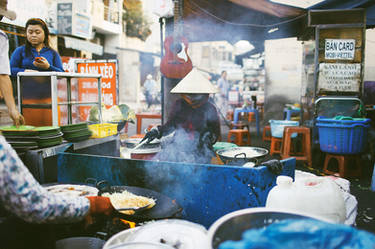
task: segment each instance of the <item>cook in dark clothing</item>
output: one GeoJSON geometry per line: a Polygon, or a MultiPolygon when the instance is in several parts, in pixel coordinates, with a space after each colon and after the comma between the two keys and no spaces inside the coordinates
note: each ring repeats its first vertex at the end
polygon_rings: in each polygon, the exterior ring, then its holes
{"type": "Polygon", "coordinates": [[[174,132],[172,142],[165,146],[161,152],[156,155],[155,159],[165,161],[193,162],[196,163],[209,163],[214,154],[213,149],[213,145],[220,136],[220,122],[216,107],[209,101],[209,93],[217,93],[217,89],[202,75],[195,69],[194,69],[172,89],[170,93],[177,93],[181,94],[181,99],[178,99],[173,106],[167,122],[164,125],[153,128],[146,134],[144,140],[148,139],[149,142],[156,138],[162,138],[174,132]]]}

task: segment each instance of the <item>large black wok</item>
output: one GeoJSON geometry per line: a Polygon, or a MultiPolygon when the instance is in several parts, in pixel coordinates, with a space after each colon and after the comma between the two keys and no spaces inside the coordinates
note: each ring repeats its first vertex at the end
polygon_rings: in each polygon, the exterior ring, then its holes
{"type": "Polygon", "coordinates": [[[130,221],[140,222],[149,220],[153,220],[169,218],[175,218],[181,213],[182,209],[176,202],[176,201],[158,192],[149,189],[131,186],[104,186],[99,183],[98,185],[99,191],[99,196],[105,193],[111,193],[122,192],[125,190],[134,194],[152,198],[156,200],[155,206],[149,209],[143,210],[132,215],[128,215],[117,211],[113,214],[116,216],[130,221]]]}
{"type": "Polygon", "coordinates": [[[233,147],[231,148],[222,149],[215,152],[217,153],[217,154],[223,162],[224,164],[228,165],[232,165],[243,166],[245,163],[250,162],[254,162],[255,164],[259,164],[265,157],[268,153],[269,153],[267,149],[262,148],[258,147],[233,147]]]}

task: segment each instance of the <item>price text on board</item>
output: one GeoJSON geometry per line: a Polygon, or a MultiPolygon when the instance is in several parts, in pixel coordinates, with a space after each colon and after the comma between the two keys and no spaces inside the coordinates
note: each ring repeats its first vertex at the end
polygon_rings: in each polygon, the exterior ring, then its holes
{"type": "Polygon", "coordinates": [[[326,91],[339,91],[346,92],[344,91],[354,92],[358,92],[359,90],[361,70],[361,66],[359,63],[351,64],[327,63],[321,63],[319,66],[319,89],[322,89],[326,91]]]}

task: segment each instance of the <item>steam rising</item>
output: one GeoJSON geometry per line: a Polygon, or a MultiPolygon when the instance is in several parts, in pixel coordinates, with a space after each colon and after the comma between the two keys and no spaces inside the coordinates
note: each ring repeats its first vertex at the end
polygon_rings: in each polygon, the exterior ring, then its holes
{"type": "Polygon", "coordinates": [[[162,138],[162,151],[155,155],[154,160],[175,162],[198,163],[209,163],[211,159],[214,155],[212,151],[205,145],[200,144],[199,140],[200,136],[199,132],[196,131],[188,132],[181,128],[175,130],[175,133],[170,137],[162,138]]]}

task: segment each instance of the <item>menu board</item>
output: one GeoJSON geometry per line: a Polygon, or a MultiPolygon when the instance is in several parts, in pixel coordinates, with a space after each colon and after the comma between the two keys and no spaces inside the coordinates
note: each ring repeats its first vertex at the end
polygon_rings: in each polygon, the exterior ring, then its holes
{"type": "Polygon", "coordinates": [[[319,89],[326,91],[354,92],[358,92],[359,90],[361,78],[361,63],[321,63],[319,65],[319,89]]]}
{"type": "MultiPolygon", "coordinates": [[[[86,62],[77,62],[77,73],[88,73],[101,74],[102,78],[101,87],[101,102],[108,108],[112,106],[117,104],[117,90],[118,88],[117,83],[118,79],[117,74],[117,61],[88,61],[86,62]]],[[[98,90],[97,79],[88,78],[86,79],[79,79],[78,88],[78,95],[79,101],[97,101],[98,97],[98,90]]],[[[86,120],[89,114],[90,106],[80,106],[80,116],[82,120],[86,120]]]]}

